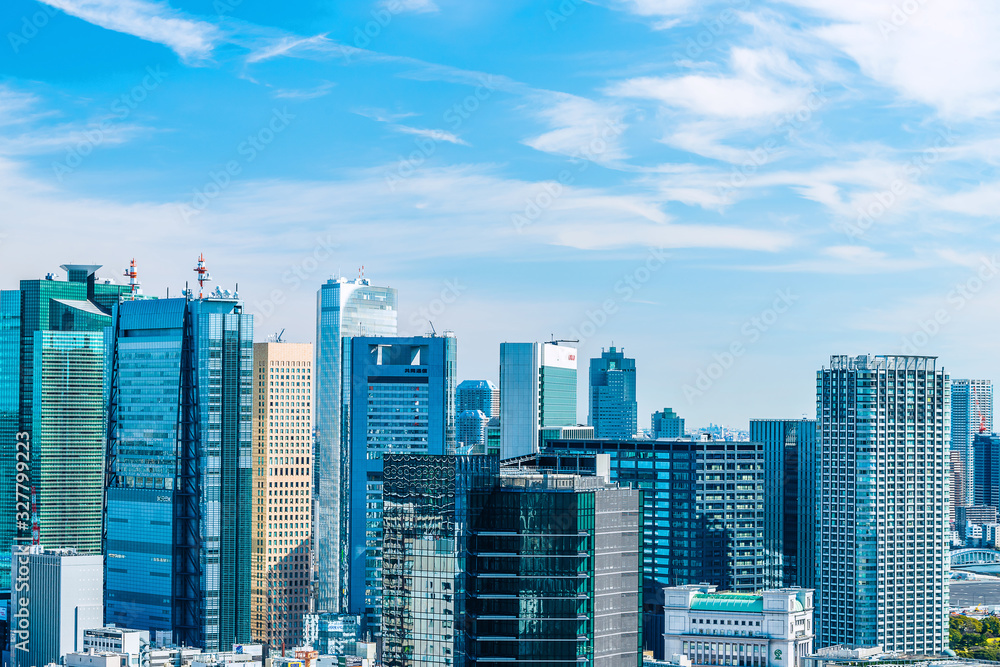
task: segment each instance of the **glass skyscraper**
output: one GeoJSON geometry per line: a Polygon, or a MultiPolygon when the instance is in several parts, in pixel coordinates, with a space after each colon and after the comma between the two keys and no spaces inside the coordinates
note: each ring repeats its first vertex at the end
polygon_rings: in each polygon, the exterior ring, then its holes
{"type": "Polygon", "coordinates": [[[499,475],[495,456],[415,456],[386,454],[384,458],[384,665],[395,667],[423,664],[465,666],[529,665],[623,667],[641,664],[641,620],[639,595],[642,577],[642,491],[619,488],[596,476],[546,475],[515,471],[499,475]]]}
{"type": "Polygon", "coordinates": [[[993,386],[990,380],[953,379],[951,383],[951,451],[959,453],[960,467],[964,472],[961,478],[961,486],[952,490],[951,498],[953,506],[974,504],[974,481],[976,477],[973,449],[973,441],[976,435],[982,433],[989,434],[993,432],[993,386]]]}
{"type": "Polygon", "coordinates": [[[539,447],[539,430],[544,427],[577,426],[576,410],[577,390],[577,349],[552,343],[502,343],[500,350],[501,459],[506,459],[538,453],[539,447]]]}
{"type": "Polygon", "coordinates": [[[355,336],[394,336],[397,332],[397,294],[394,288],[372,286],[367,278],[350,279],[342,278],[328,280],[319,290],[317,296],[317,332],[315,342],[315,402],[314,500],[316,504],[313,538],[316,550],[317,594],[317,611],[344,612],[348,606],[346,581],[350,558],[342,538],[346,531],[346,513],[341,510],[348,504],[345,485],[348,444],[344,427],[347,417],[342,411],[342,396],[347,376],[343,371],[349,367],[349,338],[355,336]]]}
{"type": "Polygon", "coordinates": [[[465,380],[458,384],[456,391],[456,410],[459,414],[465,411],[482,411],[488,418],[499,417],[500,403],[499,389],[490,380],[465,380]]]}
{"type": "Polygon", "coordinates": [[[154,639],[170,631],[174,643],[218,651],[250,639],[252,511],[252,407],[253,319],[234,298],[215,296],[197,300],[179,299],[122,302],[115,313],[109,415],[106,563],[106,622],[151,631],[154,639]]]}
{"type": "MultiPolygon", "coordinates": [[[[973,446],[975,474],[973,482],[974,499],[972,505],[985,505],[1000,509],[1000,438],[995,434],[977,434],[974,439],[973,446]]],[[[959,528],[964,531],[964,525],[959,528]]]]}
{"type": "Polygon", "coordinates": [[[609,456],[611,482],[644,491],[643,588],[645,647],[663,658],[663,587],[708,582],[736,592],[754,592],[764,587],[764,451],[761,443],[680,439],[674,440],[604,440],[554,440],[528,465],[552,472],[596,472],[599,454],[609,456]]]}
{"type": "MultiPolygon", "coordinates": [[[[82,553],[100,553],[102,537],[101,499],[103,494],[105,421],[104,376],[104,330],[111,322],[111,310],[131,290],[130,286],[97,281],[99,265],[63,265],[68,280],[57,280],[52,274],[41,280],[20,281],[19,429],[30,438],[31,460],[31,485],[35,488],[41,541],[53,547],[75,548],[82,553]]],[[[30,539],[30,524],[16,524],[21,541],[30,539]]]]}
{"type": "Polygon", "coordinates": [[[798,420],[750,420],[750,440],[764,445],[765,467],[765,553],[766,561],[765,586],[770,587],[792,587],[815,588],[816,565],[815,561],[818,433],[816,420],[802,419],[798,420]]]}
{"type": "Polygon", "coordinates": [[[948,540],[950,401],[950,379],[934,357],[891,355],[844,356],[831,356],[830,366],[817,372],[817,418],[820,430],[818,533],[816,545],[817,555],[818,645],[852,644],[916,654],[939,654],[948,648],[949,623],[948,540]]]}
{"type": "Polygon", "coordinates": [[[16,290],[1,290],[0,295],[0,463],[0,495],[7,500],[0,505],[0,589],[8,589],[10,585],[10,552],[17,534],[16,523],[15,483],[16,473],[16,439],[19,429],[20,345],[20,292],[16,290]]]}
{"type": "Polygon", "coordinates": [[[636,373],[635,360],[624,357],[624,351],[612,347],[606,351],[602,349],[602,357],[591,359],[589,376],[590,390],[590,408],[589,419],[597,438],[627,439],[635,437],[638,431],[636,392],[636,373]]]}
{"type": "Polygon", "coordinates": [[[430,337],[354,337],[350,342],[349,390],[344,397],[344,410],[348,418],[347,429],[350,445],[346,491],[349,502],[347,517],[348,532],[343,537],[350,553],[349,584],[349,613],[363,615],[366,630],[378,636],[381,620],[382,553],[382,501],[383,455],[389,453],[412,454],[453,454],[456,445],[455,414],[456,358],[457,341],[452,335],[430,337]]]}

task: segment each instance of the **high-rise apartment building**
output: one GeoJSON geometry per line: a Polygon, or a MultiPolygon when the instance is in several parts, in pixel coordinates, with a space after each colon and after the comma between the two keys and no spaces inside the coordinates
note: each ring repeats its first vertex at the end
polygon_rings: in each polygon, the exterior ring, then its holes
{"type": "Polygon", "coordinates": [[[380,631],[382,591],[382,500],[383,456],[390,453],[426,455],[454,453],[456,443],[455,422],[455,400],[457,339],[451,335],[426,337],[354,337],[350,342],[349,390],[345,392],[344,403],[350,445],[347,484],[349,502],[347,514],[347,534],[342,537],[350,554],[349,585],[349,613],[362,615],[365,629],[377,637],[380,631]]]}
{"type": "MultiPolygon", "coordinates": [[[[104,329],[111,324],[111,309],[125,296],[131,293],[131,286],[97,280],[99,265],[63,265],[68,280],[58,280],[51,274],[41,280],[20,281],[19,429],[29,437],[31,454],[31,483],[36,493],[39,531],[43,542],[60,547],[74,548],[83,553],[100,553],[102,537],[101,499],[103,494],[105,422],[104,371],[104,329]]],[[[23,522],[18,530],[23,541],[29,537],[30,528],[23,522]]]]}
{"type": "Polygon", "coordinates": [[[486,454],[487,428],[491,418],[479,410],[466,410],[459,412],[456,421],[457,445],[462,452],[474,454],[486,454]]]}
{"type": "Polygon", "coordinates": [[[149,631],[155,640],[168,631],[174,643],[216,651],[247,641],[250,635],[252,504],[253,319],[236,299],[217,292],[210,297],[123,302],[116,310],[111,362],[108,458],[109,483],[106,505],[106,622],[149,631]]]}
{"type": "Polygon", "coordinates": [[[550,343],[502,343],[500,351],[501,458],[505,459],[534,454],[539,451],[539,430],[544,427],[576,426],[577,350],[571,347],[550,343]]]}
{"type": "Polygon", "coordinates": [[[636,391],[636,373],[635,360],[625,357],[623,350],[619,350],[612,346],[609,350],[602,350],[601,357],[590,359],[589,379],[590,401],[589,423],[594,427],[596,438],[628,439],[635,437],[638,431],[636,391]]]}
{"type": "Polygon", "coordinates": [[[642,492],[616,487],[600,477],[513,472],[499,475],[495,456],[414,456],[390,454],[384,455],[385,599],[383,664],[392,667],[426,664],[464,666],[532,665],[625,667],[641,664],[641,633],[640,593],[642,573],[642,492]]]}
{"type": "Polygon", "coordinates": [[[664,410],[653,413],[651,421],[652,431],[651,435],[653,439],[664,438],[681,438],[685,436],[685,420],[677,415],[671,408],[664,408],[664,410]]]}
{"type": "Polygon", "coordinates": [[[816,526],[818,433],[816,420],[802,419],[798,420],[750,420],[750,441],[764,444],[765,522],[765,552],[766,566],[765,585],[769,587],[793,587],[814,588],[816,572],[816,526]]]}
{"type": "Polygon", "coordinates": [[[266,342],[253,345],[253,527],[251,639],[281,650],[299,645],[303,638],[303,617],[309,612],[311,548],[312,462],[312,420],[313,344],[266,342]]]}
{"type": "Polygon", "coordinates": [[[9,501],[0,505],[0,589],[10,589],[10,552],[17,534],[16,523],[16,503],[11,501],[16,495],[17,447],[19,429],[20,347],[20,292],[16,290],[0,290],[0,494],[9,501]]]}
{"type": "Polygon", "coordinates": [[[830,366],[817,372],[817,418],[820,430],[819,491],[817,554],[818,645],[848,644],[881,647],[886,650],[920,654],[941,653],[948,647],[948,465],[950,418],[950,382],[935,357],[920,356],[831,356],[830,366]]]}
{"type": "Polygon", "coordinates": [[[754,592],[764,587],[764,451],[761,443],[679,439],[643,440],[554,440],[532,461],[518,464],[550,472],[594,474],[602,465],[609,465],[610,480],[618,485],[642,490],[644,502],[643,559],[644,647],[662,658],[663,616],[663,589],[667,586],[708,583],[737,592],[754,592]],[[608,464],[600,463],[601,455],[607,456],[608,464]]]}
{"type": "Polygon", "coordinates": [[[481,411],[489,418],[498,417],[500,408],[500,394],[498,388],[488,380],[466,380],[459,383],[456,389],[456,410],[459,414],[465,411],[481,411]]]}
{"type": "Polygon", "coordinates": [[[348,504],[346,490],[348,441],[344,424],[348,417],[342,412],[342,397],[350,363],[348,340],[355,336],[395,336],[397,332],[397,293],[394,288],[373,286],[366,278],[349,279],[341,277],[329,280],[320,287],[317,296],[317,332],[315,342],[315,457],[314,478],[315,532],[313,539],[316,553],[317,610],[335,612],[347,610],[347,575],[350,559],[343,537],[346,533],[346,512],[341,510],[348,504]]]}
{"type": "Polygon", "coordinates": [[[952,506],[973,504],[975,471],[973,447],[973,440],[977,434],[989,434],[993,432],[993,386],[990,380],[955,379],[951,381],[951,450],[958,452],[964,473],[964,482],[961,489],[953,488],[951,496],[952,506]]]}
{"type": "Polygon", "coordinates": [[[10,646],[11,664],[15,667],[35,667],[40,665],[59,664],[66,653],[83,650],[84,629],[102,626],[103,560],[100,555],[81,555],[74,549],[48,549],[34,545],[30,546],[16,546],[12,549],[10,578],[15,587],[10,603],[10,646]]]}

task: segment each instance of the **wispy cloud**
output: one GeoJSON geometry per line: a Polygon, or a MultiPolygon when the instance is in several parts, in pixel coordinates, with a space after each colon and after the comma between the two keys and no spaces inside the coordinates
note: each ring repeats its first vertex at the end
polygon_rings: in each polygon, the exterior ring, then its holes
{"type": "Polygon", "coordinates": [[[607,165],[628,158],[620,140],[627,127],[623,120],[625,109],[613,103],[602,103],[582,97],[559,92],[537,91],[529,96],[529,104],[534,114],[552,129],[542,134],[525,140],[525,144],[540,151],[580,158],[607,165]]]}
{"type": "Polygon", "coordinates": [[[434,0],[381,0],[379,6],[393,13],[413,12],[416,13],[428,13],[440,11],[434,0]]]}
{"type": "Polygon", "coordinates": [[[335,82],[326,81],[312,88],[304,89],[280,89],[276,90],[272,93],[272,97],[283,99],[288,99],[304,101],[323,97],[330,93],[336,86],[335,82]]]}
{"type": "Polygon", "coordinates": [[[144,40],[165,45],[187,61],[208,58],[220,37],[218,29],[210,23],[184,17],[164,3],[141,0],[39,0],[45,4],[100,27],[134,36],[144,40]]]}
{"type": "Polygon", "coordinates": [[[453,133],[445,130],[420,128],[397,124],[391,124],[390,127],[396,131],[407,134],[428,138],[437,141],[443,141],[454,144],[468,146],[470,145],[453,133]]]}

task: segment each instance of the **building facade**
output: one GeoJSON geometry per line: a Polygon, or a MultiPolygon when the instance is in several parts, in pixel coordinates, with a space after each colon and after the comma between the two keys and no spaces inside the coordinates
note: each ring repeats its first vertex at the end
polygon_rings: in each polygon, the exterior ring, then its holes
{"type": "Polygon", "coordinates": [[[10,610],[11,638],[10,650],[13,667],[34,667],[51,663],[60,663],[63,655],[83,649],[84,630],[89,627],[100,627],[103,623],[103,558],[99,555],[80,555],[75,549],[47,549],[35,546],[13,546],[10,577],[13,585],[10,610]]]}
{"type": "Polygon", "coordinates": [[[641,508],[641,492],[617,488],[594,476],[519,474],[500,476],[495,456],[410,456],[393,454],[385,456],[385,618],[383,664],[392,667],[422,664],[457,665],[574,665],[627,666],[640,664],[641,508]]]}
{"type": "Polygon", "coordinates": [[[456,389],[456,409],[459,414],[468,410],[477,410],[482,412],[489,418],[498,417],[500,410],[500,395],[499,390],[490,380],[466,380],[459,383],[456,389]]]}
{"type": "Polygon", "coordinates": [[[593,426],[597,438],[631,439],[635,437],[638,431],[636,391],[636,371],[635,360],[624,356],[624,350],[619,350],[612,346],[608,351],[602,350],[601,357],[590,359],[589,377],[590,401],[589,424],[593,426]]]}
{"type": "Polygon", "coordinates": [[[107,623],[150,631],[155,640],[168,633],[175,643],[212,650],[248,641],[250,633],[252,522],[252,459],[253,319],[238,300],[220,295],[199,299],[172,299],[123,302],[115,312],[109,418],[106,561],[107,623]]]}
{"type": "Polygon", "coordinates": [[[975,502],[973,488],[975,476],[973,441],[977,434],[988,434],[993,432],[993,386],[990,380],[954,379],[951,383],[951,450],[959,453],[960,460],[964,469],[964,482],[961,489],[952,489],[951,497],[953,506],[970,505],[975,502]]]}
{"type": "Polygon", "coordinates": [[[123,667],[144,667],[143,662],[144,654],[148,652],[150,647],[150,637],[148,631],[114,627],[84,628],[82,648],[83,652],[92,652],[117,654],[123,657],[123,667]]]}
{"type": "Polygon", "coordinates": [[[343,425],[347,418],[342,409],[342,397],[349,367],[349,338],[356,336],[395,336],[397,332],[397,293],[394,288],[373,286],[366,278],[350,279],[341,277],[329,280],[321,286],[317,294],[317,332],[315,340],[315,456],[314,479],[315,526],[314,545],[316,553],[317,610],[333,612],[346,611],[348,605],[346,580],[350,560],[342,537],[346,534],[346,488],[348,444],[343,425]]]}
{"type": "Polygon", "coordinates": [[[664,438],[681,438],[685,436],[685,430],[684,419],[680,417],[670,408],[665,408],[661,411],[654,412],[651,419],[652,435],[653,439],[664,438]]]}
{"type": "Polygon", "coordinates": [[[577,349],[552,343],[502,343],[500,351],[501,460],[538,453],[539,447],[539,430],[544,427],[576,426],[577,349]]]}
{"type": "Polygon", "coordinates": [[[345,394],[344,409],[349,416],[347,427],[351,446],[348,464],[347,493],[350,500],[347,513],[348,531],[343,538],[349,549],[349,613],[362,615],[365,630],[377,636],[381,625],[382,575],[382,498],[383,456],[390,453],[439,454],[453,453],[456,445],[455,420],[455,399],[457,340],[452,336],[427,337],[356,337],[351,340],[350,390],[345,394]]]}
{"type": "Polygon", "coordinates": [[[973,501],[970,505],[986,505],[994,507],[1000,507],[1000,436],[992,434],[976,434],[973,443],[973,466],[975,470],[973,480],[973,501]]]}
{"type": "Polygon", "coordinates": [[[491,418],[479,410],[466,410],[459,412],[456,421],[457,445],[463,452],[481,454],[486,454],[487,428],[491,418]]]}
{"type": "Polygon", "coordinates": [[[948,459],[950,432],[950,382],[934,356],[831,356],[830,366],[817,372],[817,417],[820,427],[819,488],[819,533],[817,537],[817,644],[821,647],[839,644],[882,646],[885,650],[924,654],[943,652],[948,646],[948,459]]]}
{"type": "Polygon", "coordinates": [[[771,667],[804,667],[806,657],[812,653],[814,640],[813,593],[812,589],[788,588],[752,593],[716,592],[715,586],[691,585],[667,588],[664,593],[665,625],[665,654],[686,656],[694,666],[771,667]]]}
{"type": "MultiPolygon", "coordinates": [[[[17,453],[19,439],[20,373],[20,292],[16,290],[0,290],[0,493],[4,498],[13,499],[16,493],[17,453]]],[[[16,502],[0,503],[0,589],[10,589],[10,552],[18,533],[16,526],[16,502]]]]}
{"type": "Polygon", "coordinates": [[[765,557],[767,565],[765,584],[770,587],[800,587],[811,588],[815,585],[816,567],[816,494],[818,438],[817,420],[802,419],[798,420],[750,420],[750,440],[764,444],[765,510],[765,557]]]}
{"type": "Polygon", "coordinates": [[[761,443],[681,439],[671,440],[556,440],[528,465],[545,471],[594,474],[598,467],[598,455],[608,455],[611,482],[644,492],[643,565],[644,647],[662,658],[663,587],[707,582],[735,592],[753,592],[765,587],[764,535],[764,451],[761,443]]]}
{"type": "Polygon", "coordinates": [[[312,479],[312,413],[313,346],[309,344],[266,342],[253,345],[253,529],[251,639],[281,650],[301,644],[304,630],[303,618],[309,611],[310,592],[312,479]]]}

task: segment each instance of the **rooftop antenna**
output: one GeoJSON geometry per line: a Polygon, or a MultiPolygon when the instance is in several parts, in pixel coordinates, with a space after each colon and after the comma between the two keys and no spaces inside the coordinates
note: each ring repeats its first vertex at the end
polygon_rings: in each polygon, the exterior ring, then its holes
{"type": "Polygon", "coordinates": [[[136,265],[136,260],[132,258],[130,265],[124,272],[125,277],[129,278],[130,294],[130,300],[135,300],[141,283],[138,282],[137,277],[138,275],[136,265]]]}
{"type": "Polygon", "coordinates": [[[203,298],[204,294],[203,291],[205,282],[211,281],[212,279],[206,267],[202,252],[199,257],[198,262],[194,270],[198,274],[199,292],[199,299],[203,298]]]}

